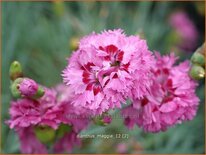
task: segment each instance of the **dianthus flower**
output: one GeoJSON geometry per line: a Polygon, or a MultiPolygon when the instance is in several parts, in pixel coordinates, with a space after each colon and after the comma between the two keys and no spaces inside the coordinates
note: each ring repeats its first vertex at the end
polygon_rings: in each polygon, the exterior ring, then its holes
{"type": "Polygon", "coordinates": [[[45,93],[43,97],[37,100],[33,100],[28,98],[19,99],[16,101],[12,101],[9,111],[11,118],[8,122],[10,126],[10,128],[15,128],[28,127],[34,125],[47,125],[55,129],[57,128],[60,122],[57,117],[57,113],[60,110],[55,107],[56,103],[56,92],[52,90],[45,88],[45,93]]]}
{"type": "Polygon", "coordinates": [[[123,109],[122,114],[125,119],[124,124],[130,128],[131,128],[136,124],[142,128],[147,132],[157,132],[166,130],[169,127],[187,120],[192,120],[196,114],[199,102],[199,98],[195,95],[195,90],[197,83],[189,77],[188,73],[190,66],[188,61],[179,64],[174,66],[176,59],[173,54],[161,57],[160,55],[156,53],[157,59],[156,64],[153,70],[153,83],[150,94],[146,95],[143,99],[139,100],[134,100],[133,104],[127,108],[123,109]]]}
{"type": "Polygon", "coordinates": [[[72,96],[72,92],[70,88],[62,84],[61,84],[56,87],[51,89],[44,87],[45,92],[44,96],[37,100],[32,99],[28,98],[19,99],[16,101],[12,101],[11,106],[9,112],[11,118],[7,122],[11,128],[15,128],[19,137],[21,146],[21,153],[45,153],[47,152],[46,148],[43,143],[39,141],[35,131],[36,128],[40,127],[46,127],[46,128],[50,127],[50,130],[57,130],[60,125],[64,124],[71,127],[72,131],[65,132],[63,136],[59,138],[55,144],[54,149],[56,152],[60,152],[58,148],[62,148],[61,152],[62,151],[71,151],[75,144],[80,144],[80,140],[75,136],[89,124],[89,117],[87,117],[87,113],[85,113],[85,109],[77,107],[74,107],[71,103],[72,96]]]}
{"type": "Polygon", "coordinates": [[[146,41],[141,39],[137,36],[126,36],[123,31],[118,29],[113,31],[105,31],[100,34],[91,33],[93,34],[87,36],[80,40],[79,46],[78,50],[73,53],[71,57],[68,61],[68,66],[64,69],[63,73],[63,77],[64,81],[74,92],[75,96],[72,101],[72,104],[76,106],[80,106],[93,111],[97,114],[101,114],[101,113],[113,108],[121,108],[121,102],[125,102],[128,97],[142,98],[141,97],[146,94],[149,89],[151,84],[150,77],[150,73],[151,67],[154,63],[152,55],[147,46],[146,41]]]}

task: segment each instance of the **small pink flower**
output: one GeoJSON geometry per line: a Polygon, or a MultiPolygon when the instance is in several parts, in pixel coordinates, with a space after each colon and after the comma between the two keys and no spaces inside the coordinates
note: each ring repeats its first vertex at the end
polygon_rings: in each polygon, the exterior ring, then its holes
{"type": "Polygon", "coordinates": [[[22,95],[30,97],[28,96],[32,96],[35,95],[38,89],[38,85],[34,80],[27,78],[23,78],[22,82],[19,84],[19,91],[20,91],[22,95]]]}
{"type": "Polygon", "coordinates": [[[68,65],[63,72],[63,77],[64,81],[73,91],[75,95],[71,103],[76,106],[81,106],[89,110],[93,110],[96,114],[100,114],[108,110],[116,107],[120,108],[122,103],[124,103],[127,98],[133,96],[133,95],[137,98],[143,97],[148,90],[151,84],[150,79],[150,70],[153,64],[153,58],[151,52],[149,51],[145,40],[141,40],[138,36],[126,36],[122,30],[116,30],[112,31],[108,30],[99,34],[92,33],[91,35],[87,36],[80,40],[79,49],[73,53],[71,57],[68,61],[68,65]],[[132,88],[134,93],[131,92],[132,88]]]}
{"type": "Polygon", "coordinates": [[[20,140],[21,152],[25,154],[46,154],[47,152],[46,146],[43,145],[36,137],[32,127],[27,127],[29,128],[22,128],[16,129],[16,131],[18,135],[20,140]]]}
{"type": "Polygon", "coordinates": [[[196,47],[198,39],[198,33],[197,29],[194,24],[192,20],[190,19],[186,13],[182,11],[178,11],[178,12],[173,13],[170,18],[170,24],[175,30],[179,35],[181,38],[180,47],[186,50],[190,50],[188,51],[194,50],[195,46],[196,47]]]}
{"type": "Polygon", "coordinates": [[[154,132],[165,131],[169,127],[187,120],[192,120],[196,114],[199,102],[199,98],[195,95],[195,89],[198,84],[189,77],[188,72],[190,67],[188,60],[176,66],[174,64],[176,59],[173,55],[160,57],[156,52],[157,60],[155,67],[153,71],[153,83],[150,94],[146,95],[143,99],[139,100],[134,100],[133,105],[123,109],[122,114],[125,119],[125,125],[131,128],[136,124],[148,132],[154,132]]]}

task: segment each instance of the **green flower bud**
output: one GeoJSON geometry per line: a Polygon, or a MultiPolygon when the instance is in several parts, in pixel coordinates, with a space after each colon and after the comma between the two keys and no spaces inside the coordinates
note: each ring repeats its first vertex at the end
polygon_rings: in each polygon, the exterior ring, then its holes
{"type": "Polygon", "coordinates": [[[18,78],[21,77],[23,77],[23,74],[21,65],[18,61],[14,61],[10,66],[9,75],[10,73],[10,79],[13,81],[18,78]]]}
{"type": "Polygon", "coordinates": [[[53,141],[55,137],[55,130],[50,127],[46,126],[36,126],[34,129],[35,134],[38,139],[43,143],[48,144],[52,142],[53,142],[53,141]]]}
{"type": "Polygon", "coordinates": [[[203,67],[205,66],[205,60],[204,56],[200,53],[196,51],[192,56],[191,59],[192,63],[197,64],[198,64],[203,67]]]}
{"type": "Polygon", "coordinates": [[[57,132],[57,136],[56,134],[57,138],[62,138],[63,137],[65,133],[69,133],[72,129],[72,126],[64,124],[61,124],[58,129],[57,132]]]}
{"type": "Polygon", "coordinates": [[[55,0],[53,3],[53,8],[54,12],[56,15],[62,17],[60,16],[64,15],[65,10],[64,6],[64,2],[59,0],[55,0]]]}
{"type": "Polygon", "coordinates": [[[13,96],[13,97],[18,98],[29,97],[27,98],[36,99],[41,98],[44,94],[45,92],[43,88],[44,87],[39,86],[34,80],[27,78],[17,78],[16,81],[15,79],[11,85],[11,92],[13,96]]]}
{"type": "Polygon", "coordinates": [[[71,50],[73,51],[78,49],[79,43],[79,38],[77,37],[72,37],[69,41],[69,45],[71,50]]]}
{"type": "Polygon", "coordinates": [[[196,64],[192,65],[192,66],[190,70],[189,74],[193,79],[198,80],[203,79],[205,76],[205,72],[204,68],[196,64]]]}
{"type": "Polygon", "coordinates": [[[22,96],[20,91],[19,90],[19,85],[23,80],[23,78],[18,78],[12,83],[10,89],[11,87],[11,92],[14,98],[21,98],[22,96]]]}

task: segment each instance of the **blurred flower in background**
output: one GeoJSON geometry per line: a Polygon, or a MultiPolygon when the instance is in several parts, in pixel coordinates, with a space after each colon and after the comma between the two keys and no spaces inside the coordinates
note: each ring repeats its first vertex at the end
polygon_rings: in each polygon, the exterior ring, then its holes
{"type": "Polygon", "coordinates": [[[120,143],[118,144],[117,144],[116,148],[116,152],[120,154],[127,153],[128,150],[127,145],[126,143],[120,143]]]}
{"type": "Polygon", "coordinates": [[[198,35],[199,35],[196,27],[192,20],[189,17],[185,11],[181,10],[182,11],[177,11],[171,14],[169,21],[170,24],[174,30],[176,34],[180,38],[176,38],[178,39],[178,42],[176,46],[178,46],[181,50],[186,51],[192,52],[197,47],[198,35]]]}

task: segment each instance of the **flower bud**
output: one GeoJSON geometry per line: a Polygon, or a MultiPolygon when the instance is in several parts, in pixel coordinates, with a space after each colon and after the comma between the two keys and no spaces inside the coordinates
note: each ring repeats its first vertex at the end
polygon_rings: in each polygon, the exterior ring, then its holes
{"type": "Polygon", "coordinates": [[[197,64],[198,64],[203,67],[205,66],[205,58],[199,51],[198,53],[198,49],[192,56],[191,59],[192,63],[197,64]]]}
{"type": "Polygon", "coordinates": [[[53,6],[54,12],[56,15],[61,17],[64,13],[65,12],[64,3],[64,2],[60,0],[56,0],[53,2],[53,6]]]}
{"type": "Polygon", "coordinates": [[[70,49],[73,51],[78,49],[79,43],[79,38],[77,37],[72,37],[69,42],[70,49]]]}
{"type": "Polygon", "coordinates": [[[9,75],[10,73],[10,79],[13,81],[18,78],[21,77],[23,77],[23,74],[21,65],[18,61],[14,61],[10,66],[9,75]]]}
{"type": "Polygon", "coordinates": [[[34,80],[27,78],[23,78],[23,79],[19,85],[19,90],[21,94],[28,97],[32,96],[36,94],[38,89],[38,85],[34,80]]]}
{"type": "Polygon", "coordinates": [[[198,65],[194,64],[194,66],[193,64],[190,70],[190,73],[189,73],[192,78],[196,80],[199,80],[205,77],[205,72],[204,68],[198,65]]]}
{"type": "Polygon", "coordinates": [[[35,134],[38,139],[39,140],[43,143],[47,144],[53,142],[53,141],[55,137],[55,130],[50,127],[46,126],[38,126],[34,128],[34,130],[35,134]]]}
{"type": "Polygon", "coordinates": [[[44,90],[41,86],[37,86],[39,85],[33,80],[28,78],[18,78],[12,83],[11,88],[12,95],[16,98],[25,97],[34,98],[32,99],[37,99],[43,96],[44,94],[44,90]]]}

